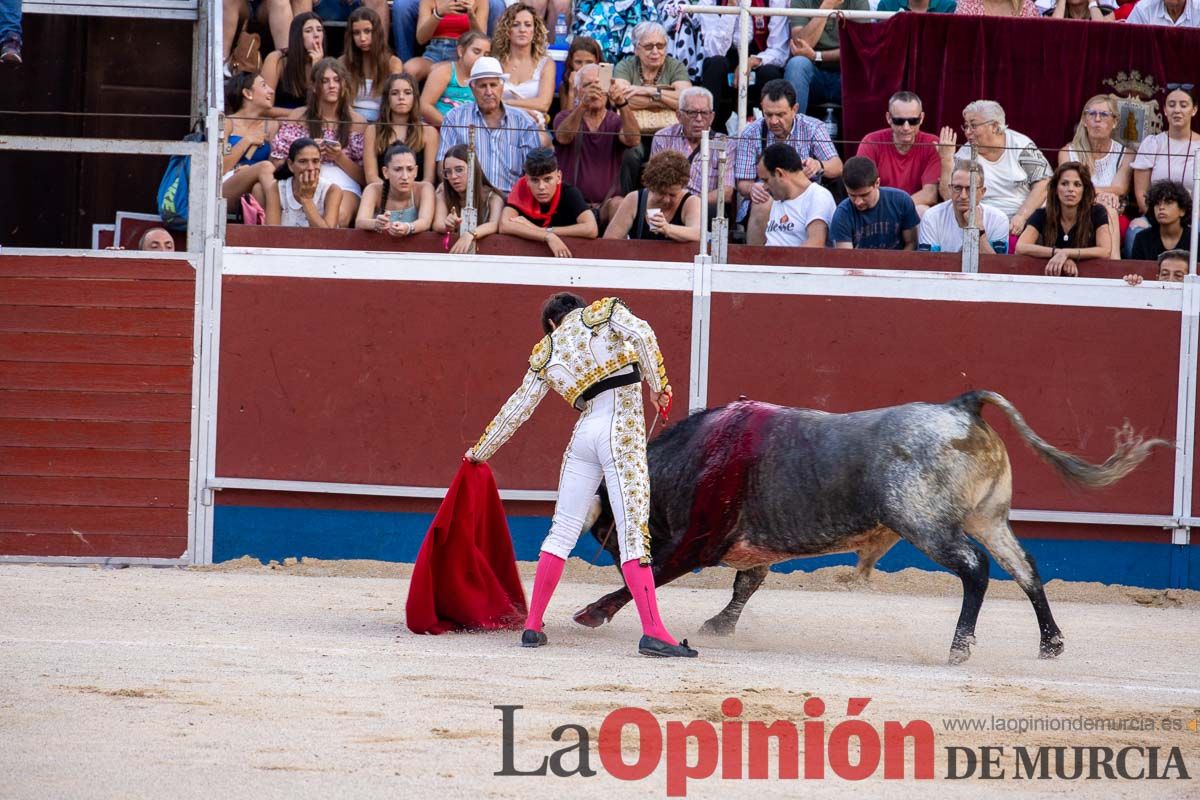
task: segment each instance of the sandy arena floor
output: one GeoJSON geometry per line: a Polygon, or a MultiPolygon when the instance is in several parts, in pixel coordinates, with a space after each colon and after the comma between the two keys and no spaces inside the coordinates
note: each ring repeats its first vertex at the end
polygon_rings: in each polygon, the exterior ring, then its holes
{"type": "Polygon", "coordinates": [[[951,668],[945,660],[961,597],[956,579],[927,573],[877,574],[870,589],[847,589],[848,568],[773,577],[749,603],[736,638],[717,640],[692,634],[728,600],[732,571],[711,570],[660,591],[664,619],[702,651],[696,661],[652,660],[636,656],[637,616],[631,607],[597,631],[575,626],[569,614],[614,587],[618,573],[573,562],[548,614],[549,648],[521,650],[513,632],[416,637],[403,626],[408,566],[367,562],[306,562],[269,568],[245,561],[201,570],[0,566],[0,787],[0,798],[477,798],[666,797],[665,764],[640,783],[621,782],[602,770],[594,736],[607,713],[626,705],[647,708],[661,721],[721,720],[720,703],[731,695],[744,701],[743,720],[804,720],[803,703],[812,694],[825,699],[827,731],[844,719],[848,697],[872,697],[861,717],[880,730],[885,721],[928,720],[936,734],[936,780],[883,781],[882,768],[864,785],[834,777],[801,781],[693,780],[687,797],[710,798],[873,795],[886,797],[977,796],[1200,797],[1200,734],[1186,727],[1200,716],[1200,593],[1052,583],[1047,591],[1067,641],[1067,651],[1058,661],[1039,661],[1033,610],[1012,584],[993,582],[978,625],[979,641],[968,664],[951,668]],[[1123,745],[1179,747],[1191,780],[1012,781],[1013,756],[1004,757],[1008,780],[945,780],[947,746],[1123,745]],[[572,722],[590,730],[594,777],[501,777],[500,703],[524,705],[516,720],[516,767],[527,770],[575,738],[552,742],[551,729],[572,722]],[[1177,719],[1184,730],[1024,733],[947,731],[946,720],[1006,718],[1072,719],[1080,717],[1177,719]]]}

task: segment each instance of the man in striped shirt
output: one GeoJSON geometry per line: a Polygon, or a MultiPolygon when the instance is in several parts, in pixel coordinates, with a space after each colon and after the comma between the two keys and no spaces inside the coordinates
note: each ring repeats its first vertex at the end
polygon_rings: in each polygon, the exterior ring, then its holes
{"type": "MultiPolygon", "coordinates": [[[[709,130],[711,143],[713,135],[711,128],[714,117],[713,95],[704,87],[689,87],[680,93],[677,114],[678,123],[662,129],[654,135],[651,148],[651,156],[665,150],[675,150],[689,159],[690,173],[688,191],[700,195],[703,178],[703,169],[699,151],[704,131],[709,130]]],[[[727,204],[732,202],[734,185],[735,139],[727,142],[726,174],[724,184],[724,197],[727,204]]],[[[717,199],[718,158],[715,147],[710,150],[709,181],[709,204],[710,214],[715,214],[717,199]]]]}
{"type": "Polygon", "coordinates": [[[766,147],[777,142],[788,144],[796,150],[803,160],[803,171],[810,180],[818,183],[823,179],[833,179],[841,176],[843,165],[822,122],[800,113],[794,88],[785,78],[768,81],[762,91],[761,108],[763,117],[747,126],[738,139],[735,173],[739,195],[751,203],[747,232],[756,227],[764,228],[769,217],[772,199],[764,184],[758,180],[757,164],[766,147]]]}
{"type": "Polygon", "coordinates": [[[475,143],[478,163],[489,182],[504,195],[508,194],[522,174],[526,155],[536,148],[549,145],[549,139],[525,111],[504,106],[501,97],[508,75],[503,73],[499,60],[491,57],[480,57],[472,67],[469,82],[475,101],[453,109],[444,116],[437,159],[440,163],[451,146],[469,143],[469,127],[474,125],[476,129],[475,143]]]}

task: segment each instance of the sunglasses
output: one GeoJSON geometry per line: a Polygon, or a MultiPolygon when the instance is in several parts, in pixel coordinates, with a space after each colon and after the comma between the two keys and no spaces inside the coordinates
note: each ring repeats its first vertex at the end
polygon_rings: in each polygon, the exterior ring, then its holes
{"type": "Polygon", "coordinates": [[[652,42],[650,43],[643,43],[638,46],[646,50],[664,50],[668,47],[666,42],[652,42]]]}
{"type": "Polygon", "coordinates": [[[902,117],[890,116],[891,124],[896,126],[901,127],[907,124],[912,127],[918,127],[920,123],[920,117],[902,117]]]}
{"type": "Polygon", "coordinates": [[[1185,91],[1191,91],[1194,87],[1194,83],[1166,83],[1166,89],[1168,92],[1181,89],[1185,91]]]}

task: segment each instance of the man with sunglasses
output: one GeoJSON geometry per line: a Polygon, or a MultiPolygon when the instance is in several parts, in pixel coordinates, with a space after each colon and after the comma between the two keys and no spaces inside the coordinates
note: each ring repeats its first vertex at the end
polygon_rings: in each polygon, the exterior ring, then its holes
{"type": "Polygon", "coordinates": [[[889,127],[868,134],[859,145],[856,155],[868,158],[876,165],[881,185],[901,190],[909,194],[921,213],[939,201],[938,188],[941,164],[937,147],[938,137],[920,130],[925,116],[920,98],[912,92],[899,91],[890,98],[886,118],[889,127]]]}

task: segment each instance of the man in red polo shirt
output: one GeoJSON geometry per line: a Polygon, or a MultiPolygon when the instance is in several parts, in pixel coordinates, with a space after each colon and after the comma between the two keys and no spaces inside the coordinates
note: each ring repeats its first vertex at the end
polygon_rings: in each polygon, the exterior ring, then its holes
{"type": "Polygon", "coordinates": [[[939,202],[938,189],[940,162],[937,149],[938,137],[920,130],[925,117],[920,98],[912,92],[900,91],[889,99],[887,117],[889,128],[869,133],[860,144],[856,155],[869,158],[876,164],[882,186],[900,189],[911,196],[920,213],[939,202]]]}

